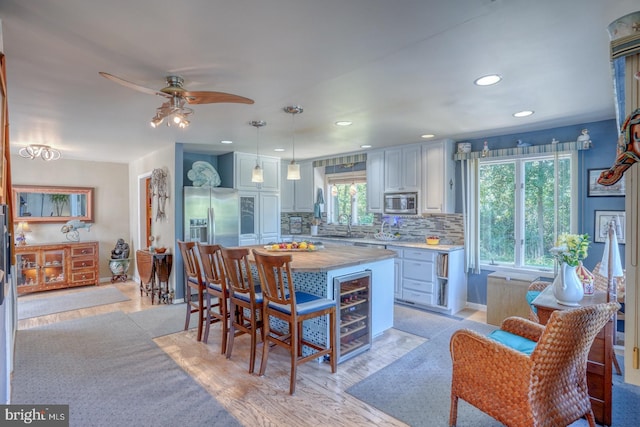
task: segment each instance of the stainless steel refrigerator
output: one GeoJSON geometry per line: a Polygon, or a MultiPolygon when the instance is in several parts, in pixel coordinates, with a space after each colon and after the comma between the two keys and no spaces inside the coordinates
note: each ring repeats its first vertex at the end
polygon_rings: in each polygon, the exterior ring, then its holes
{"type": "Polygon", "coordinates": [[[239,200],[237,190],[225,188],[195,187],[184,186],[184,240],[213,244],[218,244],[226,247],[239,246],[239,200]]]}

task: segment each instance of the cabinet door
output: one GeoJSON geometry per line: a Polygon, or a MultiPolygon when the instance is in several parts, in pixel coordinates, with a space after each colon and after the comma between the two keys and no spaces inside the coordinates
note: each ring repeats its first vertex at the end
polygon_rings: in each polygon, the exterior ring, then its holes
{"type": "Polygon", "coordinates": [[[453,141],[446,140],[435,142],[427,143],[423,145],[422,157],[423,165],[422,201],[421,204],[423,213],[453,213],[455,209],[455,200],[454,177],[455,165],[453,159],[453,141]]]}
{"type": "Polygon", "coordinates": [[[259,229],[260,225],[259,218],[259,205],[258,192],[239,192],[240,212],[240,232],[239,241],[258,242],[259,240],[259,229]]]}
{"type": "Polygon", "coordinates": [[[281,189],[280,193],[281,197],[281,211],[290,213],[291,212],[295,212],[294,200],[295,184],[296,181],[287,179],[287,169],[289,162],[282,159],[281,164],[281,189]]]}
{"type": "Polygon", "coordinates": [[[41,281],[40,277],[39,258],[37,251],[31,251],[27,252],[16,253],[16,278],[18,294],[30,292],[36,289],[39,285],[41,281]]]}
{"type": "Polygon", "coordinates": [[[385,191],[400,191],[404,192],[413,191],[419,191],[421,182],[421,147],[418,145],[395,149],[385,150],[384,171],[385,191]]]}
{"type": "Polygon", "coordinates": [[[67,281],[65,265],[65,250],[63,249],[42,250],[41,278],[46,286],[57,286],[63,284],[67,281]]]}
{"type": "Polygon", "coordinates": [[[260,193],[260,212],[259,216],[260,224],[260,243],[266,243],[278,240],[280,233],[280,198],[278,193],[260,193]]]}
{"type": "Polygon", "coordinates": [[[259,185],[259,188],[264,191],[280,191],[280,159],[271,157],[261,157],[262,166],[263,170],[264,182],[259,185]]]}
{"type": "Polygon", "coordinates": [[[367,153],[367,163],[366,167],[367,183],[367,208],[368,212],[377,213],[383,213],[384,174],[384,168],[385,160],[383,151],[367,153]]]}
{"type": "Polygon", "coordinates": [[[300,165],[301,179],[294,182],[294,207],[296,212],[313,212],[314,204],[314,175],[312,162],[302,162],[300,165]]]}

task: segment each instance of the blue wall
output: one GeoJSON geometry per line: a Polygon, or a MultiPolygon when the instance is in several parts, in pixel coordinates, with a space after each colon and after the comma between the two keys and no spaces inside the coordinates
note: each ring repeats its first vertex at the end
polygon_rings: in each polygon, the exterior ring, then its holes
{"type": "MultiPolygon", "coordinates": [[[[471,142],[473,151],[481,151],[486,140],[490,149],[496,149],[514,147],[518,140],[534,145],[549,144],[553,138],[562,142],[575,141],[583,129],[588,129],[593,145],[589,150],[579,151],[578,174],[579,191],[578,196],[578,233],[588,233],[592,238],[595,234],[595,210],[625,211],[625,197],[587,197],[587,174],[589,169],[608,169],[615,161],[618,135],[616,120],[609,120],[524,133],[499,136],[460,142],[471,142]]],[[[486,305],[486,276],[494,270],[482,270],[481,274],[470,274],[468,280],[468,302],[486,305]]],[[[604,243],[591,243],[589,254],[583,264],[590,270],[601,260],[604,249],[604,243]]],[[[619,245],[622,259],[624,259],[624,245],[619,245]]],[[[457,211],[460,212],[461,200],[457,200],[457,211]]],[[[460,165],[456,164],[457,176],[460,176],[460,165]]],[[[456,194],[461,194],[460,188],[456,194]]]]}

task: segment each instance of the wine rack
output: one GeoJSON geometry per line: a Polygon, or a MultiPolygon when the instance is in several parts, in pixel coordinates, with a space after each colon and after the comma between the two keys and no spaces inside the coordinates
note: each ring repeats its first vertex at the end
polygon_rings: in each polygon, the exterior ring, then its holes
{"type": "Polygon", "coordinates": [[[371,330],[371,271],[365,271],[357,273],[334,278],[334,287],[337,293],[336,299],[339,303],[338,340],[338,359],[339,363],[365,351],[371,347],[371,341],[372,337],[371,330]]]}

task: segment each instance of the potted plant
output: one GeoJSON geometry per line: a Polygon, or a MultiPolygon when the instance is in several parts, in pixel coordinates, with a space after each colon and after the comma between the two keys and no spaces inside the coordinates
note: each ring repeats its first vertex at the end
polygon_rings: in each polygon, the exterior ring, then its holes
{"type": "Polygon", "coordinates": [[[55,207],[56,215],[54,216],[62,216],[63,211],[69,200],[69,195],[67,194],[50,194],[49,196],[50,200],[53,204],[55,207]]]}

